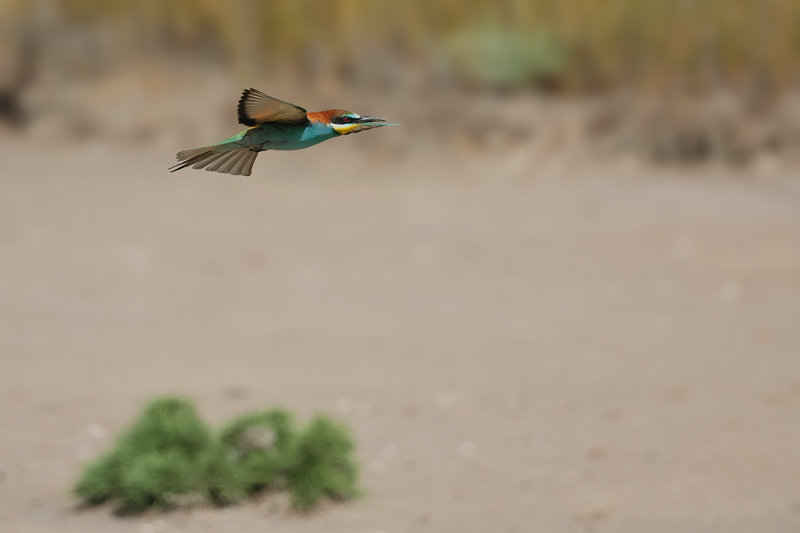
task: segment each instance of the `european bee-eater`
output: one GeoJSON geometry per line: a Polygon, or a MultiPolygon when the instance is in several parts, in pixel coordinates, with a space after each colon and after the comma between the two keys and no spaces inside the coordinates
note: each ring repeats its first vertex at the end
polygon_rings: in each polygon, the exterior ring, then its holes
{"type": "Polygon", "coordinates": [[[178,153],[177,158],[180,162],[168,170],[172,172],[188,167],[237,175],[249,176],[258,153],[267,150],[296,150],[306,148],[335,137],[387,125],[384,118],[363,117],[355,113],[340,109],[336,109],[314,112],[308,112],[303,108],[270,96],[253,88],[243,91],[238,104],[238,122],[250,128],[218,144],[185,150],[178,153]]]}

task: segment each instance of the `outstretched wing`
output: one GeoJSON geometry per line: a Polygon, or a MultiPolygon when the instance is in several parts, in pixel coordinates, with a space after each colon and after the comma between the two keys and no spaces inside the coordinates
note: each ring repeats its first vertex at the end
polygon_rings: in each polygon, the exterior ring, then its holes
{"type": "Polygon", "coordinates": [[[300,124],[307,121],[306,110],[303,108],[270,96],[258,90],[251,88],[243,91],[242,95],[239,101],[237,111],[239,123],[248,126],[254,126],[261,123],[272,122],[295,124],[300,124]]]}

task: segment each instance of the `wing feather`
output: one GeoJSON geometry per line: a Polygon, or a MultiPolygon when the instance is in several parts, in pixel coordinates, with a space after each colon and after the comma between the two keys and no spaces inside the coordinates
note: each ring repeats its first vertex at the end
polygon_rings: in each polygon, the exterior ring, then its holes
{"type": "Polygon", "coordinates": [[[251,88],[243,91],[237,107],[238,122],[248,126],[253,126],[267,122],[275,122],[295,124],[307,122],[306,109],[270,96],[258,90],[251,88]]]}

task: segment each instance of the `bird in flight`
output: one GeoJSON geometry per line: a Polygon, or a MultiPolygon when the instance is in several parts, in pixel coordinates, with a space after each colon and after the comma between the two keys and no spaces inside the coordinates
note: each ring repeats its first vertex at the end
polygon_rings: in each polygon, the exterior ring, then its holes
{"type": "Polygon", "coordinates": [[[365,116],[341,109],[310,112],[303,108],[270,96],[258,90],[250,88],[243,91],[237,107],[238,122],[249,128],[218,144],[185,150],[177,153],[178,163],[168,170],[172,172],[189,167],[224,173],[249,176],[258,153],[267,150],[296,150],[309,147],[329,139],[382,126],[391,125],[381,118],[365,116]]]}

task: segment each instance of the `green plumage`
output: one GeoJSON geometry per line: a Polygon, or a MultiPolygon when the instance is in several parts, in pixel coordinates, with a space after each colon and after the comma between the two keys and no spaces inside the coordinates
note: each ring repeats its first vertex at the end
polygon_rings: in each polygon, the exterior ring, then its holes
{"type": "Polygon", "coordinates": [[[254,89],[248,89],[243,92],[237,108],[238,122],[252,127],[218,144],[181,151],[177,155],[179,163],[170,168],[171,173],[188,167],[238,175],[250,175],[258,152],[269,150],[297,150],[310,147],[335,137],[386,125],[383,119],[372,117],[362,117],[346,110],[332,110],[309,113],[303,108],[275,98],[254,89]]]}

